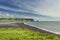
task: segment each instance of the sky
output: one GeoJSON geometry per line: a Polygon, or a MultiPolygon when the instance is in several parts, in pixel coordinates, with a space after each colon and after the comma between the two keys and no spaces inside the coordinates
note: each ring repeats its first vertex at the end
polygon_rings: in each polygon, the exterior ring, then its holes
{"type": "Polygon", "coordinates": [[[60,0],[0,0],[0,18],[33,18],[34,20],[47,21],[60,21],[60,0]]]}

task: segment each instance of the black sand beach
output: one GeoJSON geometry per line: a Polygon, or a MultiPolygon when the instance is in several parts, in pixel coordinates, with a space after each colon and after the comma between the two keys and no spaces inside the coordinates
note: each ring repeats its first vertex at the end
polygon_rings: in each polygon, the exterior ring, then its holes
{"type": "Polygon", "coordinates": [[[12,23],[8,24],[0,24],[0,28],[27,28],[31,30],[36,31],[42,33],[44,33],[56,35],[60,37],[60,35],[55,34],[47,31],[45,31],[41,29],[36,28],[25,24],[23,23],[12,23]]]}

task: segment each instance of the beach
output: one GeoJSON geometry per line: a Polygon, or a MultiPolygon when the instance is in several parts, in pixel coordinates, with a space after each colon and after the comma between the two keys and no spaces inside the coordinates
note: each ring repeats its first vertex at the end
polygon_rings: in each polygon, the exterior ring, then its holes
{"type": "Polygon", "coordinates": [[[52,33],[53,32],[46,31],[35,27],[28,25],[27,25],[23,23],[6,23],[4,24],[3,22],[1,25],[0,23],[0,28],[26,28],[30,30],[31,30],[42,33],[51,34],[55,35],[60,36],[60,35],[52,33]]]}

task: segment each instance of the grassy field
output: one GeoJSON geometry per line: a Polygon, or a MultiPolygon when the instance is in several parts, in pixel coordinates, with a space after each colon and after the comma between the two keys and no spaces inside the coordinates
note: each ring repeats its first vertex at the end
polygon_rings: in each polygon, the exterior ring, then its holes
{"type": "Polygon", "coordinates": [[[27,29],[19,28],[0,28],[0,40],[60,40],[60,38],[57,36],[50,34],[42,33],[31,30],[27,29]]]}
{"type": "Polygon", "coordinates": [[[23,19],[19,18],[0,18],[0,23],[9,22],[23,22],[34,21],[33,19],[29,19],[21,18],[23,19]]]}
{"type": "Polygon", "coordinates": [[[19,20],[15,21],[17,20],[0,20],[0,23],[4,23],[11,22],[29,22],[25,20],[22,21],[22,20],[17,21],[19,20]]]}

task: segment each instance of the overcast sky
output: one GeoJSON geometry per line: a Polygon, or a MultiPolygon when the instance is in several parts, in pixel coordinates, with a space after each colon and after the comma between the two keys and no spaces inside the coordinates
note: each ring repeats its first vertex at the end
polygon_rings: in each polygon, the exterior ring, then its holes
{"type": "Polygon", "coordinates": [[[44,15],[54,17],[60,17],[60,0],[35,0],[31,2],[29,3],[30,2],[26,2],[26,4],[28,8],[29,9],[34,11],[37,12],[36,14],[44,15]]]}
{"type": "Polygon", "coordinates": [[[9,17],[14,18],[22,18],[20,17],[25,18],[32,18],[43,21],[53,21],[51,20],[56,21],[60,21],[60,0],[0,0],[0,18],[11,18],[9,17]]]}

